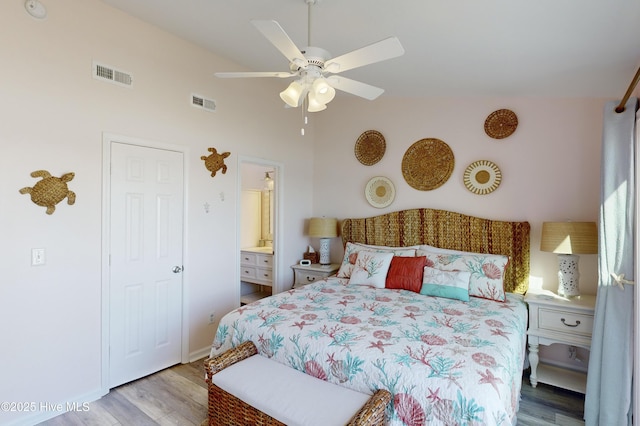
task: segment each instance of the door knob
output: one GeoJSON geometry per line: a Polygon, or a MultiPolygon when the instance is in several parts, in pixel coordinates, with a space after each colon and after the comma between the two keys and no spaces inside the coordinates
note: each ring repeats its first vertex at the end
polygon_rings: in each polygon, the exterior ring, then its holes
{"type": "Polygon", "coordinates": [[[182,267],[178,266],[174,266],[172,270],[173,273],[180,273],[183,269],[182,267]]]}

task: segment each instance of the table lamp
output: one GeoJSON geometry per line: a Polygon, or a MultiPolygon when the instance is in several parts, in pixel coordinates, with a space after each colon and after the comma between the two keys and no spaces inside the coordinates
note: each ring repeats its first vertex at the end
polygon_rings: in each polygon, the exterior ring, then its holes
{"type": "Polygon", "coordinates": [[[559,281],[558,294],[568,297],[576,297],[580,295],[579,288],[579,270],[578,266],[579,254],[598,254],[598,235],[596,222],[543,222],[540,247],[540,251],[551,252],[558,254],[558,263],[559,267],[558,276],[559,281]]]}
{"type": "Polygon", "coordinates": [[[309,222],[309,229],[308,236],[313,237],[320,238],[320,251],[319,249],[320,258],[319,263],[322,265],[330,265],[330,238],[337,237],[337,219],[333,218],[323,218],[311,218],[309,222]]]}

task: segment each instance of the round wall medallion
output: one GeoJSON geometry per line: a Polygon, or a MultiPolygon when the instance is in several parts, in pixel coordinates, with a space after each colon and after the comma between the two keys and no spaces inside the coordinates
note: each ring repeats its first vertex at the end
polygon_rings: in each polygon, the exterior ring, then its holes
{"type": "Polygon", "coordinates": [[[516,114],[512,111],[507,109],[500,109],[490,114],[485,121],[484,127],[486,134],[495,139],[501,139],[509,136],[517,129],[518,121],[516,114]]]}
{"type": "Polygon", "coordinates": [[[378,176],[369,180],[365,188],[365,196],[370,205],[377,208],[383,208],[389,206],[394,201],[395,195],[395,188],[392,182],[387,177],[378,176]]]}
{"type": "Polygon", "coordinates": [[[502,175],[500,170],[495,163],[487,160],[480,160],[472,163],[466,168],[463,177],[464,184],[469,191],[479,195],[484,195],[492,192],[501,184],[502,175]]]}
{"type": "Polygon", "coordinates": [[[445,183],[451,175],[454,167],[454,155],[449,145],[441,140],[432,138],[417,140],[405,153],[402,162],[402,173],[407,183],[414,188],[420,190],[431,190],[439,187],[445,183]]]}
{"type": "Polygon", "coordinates": [[[375,164],[383,157],[386,149],[386,144],[385,139],[380,132],[373,130],[369,130],[362,133],[358,138],[354,146],[355,155],[359,162],[368,166],[375,164]]]}

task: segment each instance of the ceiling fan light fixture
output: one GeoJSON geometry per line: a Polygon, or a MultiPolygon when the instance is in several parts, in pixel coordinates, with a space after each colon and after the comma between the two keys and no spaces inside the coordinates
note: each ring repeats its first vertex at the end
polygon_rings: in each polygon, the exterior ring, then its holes
{"type": "Polygon", "coordinates": [[[312,87],[312,91],[316,99],[319,103],[326,104],[330,102],[334,99],[336,93],[334,88],[330,85],[328,83],[325,78],[318,78],[313,82],[312,87]]]}
{"type": "Polygon", "coordinates": [[[280,92],[280,98],[288,105],[295,108],[299,106],[302,97],[304,93],[304,86],[297,81],[293,81],[284,91],[280,92]]]}
{"type": "MultiPolygon", "coordinates": [[[[311,7],[322,0],[303,0],[308,6],[308,45],[301,51],[276,20],[255,19],[250,21],[262,34],[289,62],[289,72],[246,72],[214,73],[218,77],[234,78],[255,77],[266,77],[283,78],[296,77],[297,79],[281,92],[280,96],[287,106],[295,108],[301,106],[311,112],[324,110],[327,104],[334,99],[336,89],[370,100],[377,99],[385,90],[343,77],[338,79],[325,74],[334,74],[401,56],[406,52],[397,37],[390,37],[333,58],[327,50],[311,45],[311,7]]],[[[40,0],[24,0],[28,2],[37,2],[40,0]]]]}
{"type": "Polygon", "coordinates": [[[325,110],[328,107],[324,104],[321,104],[317,102],[311,102],[310,100],[309,105],[307,111],[310,112],[317,112],[325,110]]]}
{"type": "Polygon", "coordinates": [[[327,108],[326,104],[319,99],[315,95],[314,91],[313,90],[309,92],[308,97],[308,106],[307,111],[310,112],[318,112],[323,110],[327,108]]]}

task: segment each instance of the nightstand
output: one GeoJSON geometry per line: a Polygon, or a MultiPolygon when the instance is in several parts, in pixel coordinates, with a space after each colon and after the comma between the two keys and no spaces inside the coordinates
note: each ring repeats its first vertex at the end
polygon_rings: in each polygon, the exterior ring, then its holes
{"type": "Polygon", "coordinates": [[[314,264],[307,266],[297,264],[290,267],[294,270],[294,281],[293,288],[294,288],[309,284],[321,279],[326,278],[337,273],[340,267],[340,264],[332,264],[328,265],[314,264]]]}
{"type": "Polygon", "coordinates": [[[578,298],[565,298],[548,291],[540,290],[527,292],[525,300],[529,307],[529,327],[528,331],[529,353],[529,359],[531,366],[530,382],[532,387],[536,387],[538,382],[544,383],[582,393],[586,392],[586,373],[539,363],[539,345],[549,345],[557,343],[584,348],[590,350],[596,296],[588,295],[582,295],[578,298]]]}

